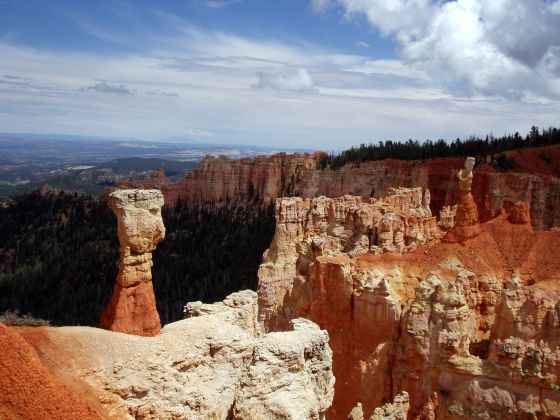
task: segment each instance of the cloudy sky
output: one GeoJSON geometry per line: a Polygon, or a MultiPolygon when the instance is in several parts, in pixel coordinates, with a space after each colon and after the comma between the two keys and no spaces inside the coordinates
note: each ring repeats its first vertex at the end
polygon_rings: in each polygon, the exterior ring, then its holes
{"type": "Polygon", "coordinates": [[[527,132],[530,126],[560,126],[560,0],[160,0],[0,0],[0,132],[54,133],[136,138],[154,140],[177,138],[212,143],[315,148],[334,150],[369,141],[467,137],[477,135],[527,132]]]}

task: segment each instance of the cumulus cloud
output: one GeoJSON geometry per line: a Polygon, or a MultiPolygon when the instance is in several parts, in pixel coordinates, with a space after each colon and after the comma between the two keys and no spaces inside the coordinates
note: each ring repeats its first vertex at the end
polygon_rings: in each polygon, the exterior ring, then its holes
{"type": "Polygon", "coordinates": [[[556,0],[555,2],[551,3],[549,7],[551,12],[556,14],[560,14],[560,0],[556,0]]]}
{"type": "MultiPolygon", "coordinates": [[[[122,55],[105,55],[33,49],[0,41],[1,74],[32,79],[28,84],[0,77],[0,127],[11,132],[45,132],[155,139],[164,139],[175,136],[233,144],[281,144],[287,147],[345,148],[360,142],[388,139],[467,137],[472,134],[524,132],[530,125],[547,126],[556,124],[560,113],[560,101],[538,99],[532,102],[509,101],[475,94],[467,97],[458,92],[443,89],[432,71],[426,74],[422,61],[393,59],[377,60],[360,55],[346,54],[294,39],[287,40],[251,38],[166,21],[166,30],[174,26],[173,36],[160,36],[158,54],[148,52],[122,55]],[[112,87],[121,87],[134,94],[82,94],[80,89],[101,82],[112,87]],[[163,93],[175,94],[179,97],[169,98],[163,93]]],[[[558,70],[558,54],[553,51],[547,54],[542,70],[552,74],[558,70]]]]}
{"type": "Polygon", "coordinates": [[[121,95],[135,95],[132,91],[126,88],[123,84],[118,85],[111,85],[104,81],[102,81],[93,85],[82,88],[81,91],[93,91],[103,93],[107,93],[121,95]]]}
{"type": "Polygon", "coordinates": [[[560,45],[560,1],[551,2],[542,0],[458,0],[454,1],[416,0],[328,0],[344,8],[347,19],[357,15],[365,15],[370,23],[386,36],[393,36],[400,45],[403,59],[418,66],[436,78],[451,85],[461,82],[467,89],[484,94],[521,98],[536,95],[548,97],[560,97],[560,80],[558,56],[560,45]]]}
{"type": "Polygon", "coordinates": [[[303,68],[287,68],[279,70],[263,71],[257,73],[258,81],[256,87],[259,89],[269,89],[281,91],[300,92],[311,92],[315,90],[314,82],[307,70],[303,68]]]}

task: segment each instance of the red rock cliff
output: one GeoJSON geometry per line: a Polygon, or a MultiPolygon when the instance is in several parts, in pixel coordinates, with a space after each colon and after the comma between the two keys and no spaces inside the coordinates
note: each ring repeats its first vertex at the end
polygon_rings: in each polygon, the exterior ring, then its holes
{"type": "Polygon", "coordinates": [[[164,194],[166,203],[173,203],[179,196],[192,202],[204,204],[210,203],[215,204],[236,200],[243,202],[259,202],[268,203],[285,194],[293,191],[295,180],[300,178],[304,170],[313,170],[316,165],[316,156],[307,154],[293,154],[279,153],[269,157],[259,156],[254,159],[246,158],[238,160],[231,160],[223,156],[218,157],[206,156],[195,169],[188,173],[182,181],[174,184],[164,184],[161,188],[164,194]]]}
{"type": "MultiPolygon", "coordinates": [[[[390,188],[401,187],[420,187],[429,189],[432,194],[432,209],[435,215],[446,205],[456,203],[458,193],[454,174],[463,166],[464,158],[447,158],[422,161],[401,161],[392,159],[347,165],[338,170],[317,170],[317,161],[320,154],[290,154],[281,153],[268,157],[259,157],[252,159],[231,160],[224,157],[207,157],[179,183],[159,183],[168,205],[180,197],[195,203],[209,203],[218,204],[233,200],[244,202],[271,203],[278,197],[293,196],[312,198],[320,196],[337,197],[349,194],[365,198],[386,196],[390,188]]],[[[517,164],[517,170],[509,172],[498,172],[487,163],[477,166],[474,184],[473,195],[482,223],[496,216],[505,208],[507,212],[519,201],[528,203],[533,226],[538,229],[546,229],[560,225],[560,146],[508,152],[507,156],[517,164]]]]}
{"type": "Polygon", "coordinates": [[[503,216],[481,225],[479,235],[465,240],[464,244],[437,241],[441,235],[427,205],[428,192],[418,189],[395,190],[386,199],[366,201],[357,197],[303,199],[299,198],[278,199],[276,206],[277,225],[275,237],[259,271],[259,318],[268,330],[283,330],[291,318],[302,317],[310,319],[329,332],[333,354],[333,371],[336,378],[334,403],[330,413],[331,418],[345,418],[359,403],[366,417],[405,391],[409,397],[409,418],[547,418],[560,416],[560,394],[549,386],[560,382],[560,304],[560,259],[548,250],[560,247],[560,231],[534,232],[528,224],[511,223],[503,216]]]}

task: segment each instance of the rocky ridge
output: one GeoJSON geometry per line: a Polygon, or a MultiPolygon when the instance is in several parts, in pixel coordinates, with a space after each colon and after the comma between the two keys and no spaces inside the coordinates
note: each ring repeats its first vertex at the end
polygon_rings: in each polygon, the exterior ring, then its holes
{"type": "Polygon", "coordinates": [[[560,280],[560,260],[546,250],[560,247],[560,234],[556,231],[534,232],[527,222],[527,205],[514,205],[513,211],[477,226],[478,234],[457,242],[439,242],[445,231],[438,228],[427,204],[428,193],[419,189],[392,190],[386,199],[366,201],[358,197],[301,199],[297,198],[278,199],[276,206],[277,227],[275,237],[259,271],[259,318],[267,331],[284,330],[292,318],[306,317],[329,332],[333,354],[333,369],[336,379],[334,404],[328,416],[344,419],[359,402],[366,419],[402,392],[409,394],[409,418],[503,418],[509,416],[521,418],[547,418],[560,416],[560,394],[550,386],[560,382],[559,304],[560,280]],[[384,218],[392,220],[391,229],[382,227],[384,218]]]}
{"type": "Polygon", "coordinates": [[[289,331],[264,334],[257,320],[257,294],[251,290],[231,294],[222,302],[214,304],[189,303],[184,311],[187,319],[166,325],[156,337],[142,337],[83,327],[45,328],[42,342],[33,339],[28,330],[21,332],[31,343],[40,347],[43,358],[57,364],[57,370],[77,375],[95,389],[104,407],[114,418],[167,419],[187,418],[192,419],[321,419],[332,402],[333,394],[332,353],[328,344],[329,336],[312,322],[304,319],[291,320],[289,331]]]}

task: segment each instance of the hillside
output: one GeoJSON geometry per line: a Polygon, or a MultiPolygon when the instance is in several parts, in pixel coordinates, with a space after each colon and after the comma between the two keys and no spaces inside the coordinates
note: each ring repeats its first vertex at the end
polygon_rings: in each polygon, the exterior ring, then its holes
{"type": "MultiPolygon", "coordinates": [[[[109,300],[117,271],[118,247],[115,219],[102,198],[74,193],[35,192],[14,198],[12,205],[0,209],[0,313],[10,310],[49,320],[56,325],[97,325],[104,306],[109,300]]],[[[159,313],[164,324],[181,318],[184,302],[199,300],[210,302],[222,299],[230,293],[242,289],[256,289],[256,273],[264,249],[268,246],[274,230],[271,208],[224,206],[218,208],[193,206],[179,202],[174,206],[163,209],[163,218],[168,232],[165,240],[154,253],[154,283],[159,313]]]]}

